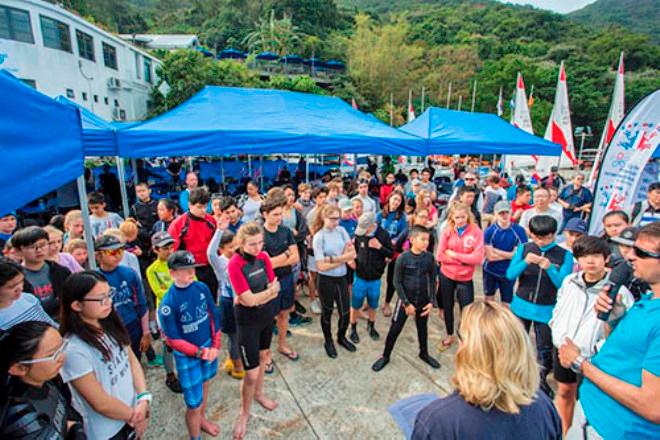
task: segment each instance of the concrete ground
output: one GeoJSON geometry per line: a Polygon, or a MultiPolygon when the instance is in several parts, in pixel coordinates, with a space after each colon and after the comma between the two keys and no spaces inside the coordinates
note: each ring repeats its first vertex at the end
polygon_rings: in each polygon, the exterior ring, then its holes
{"type": "MultiPolygon", "coordinates": [[[[444,323],[434,310],[429,325],[429,350],[441,362],[441,369],[435,371],[418,358],[418,346],[414,321],[409,319],[397,342],[389,365],[379,373],[374,373],[370,367],[381,355],[390,322],[379,310],[376,327],[382,337],[377,341],[371,340],[366,332],[366,320],[358,320],[358,330],[361,340],[355,353],[350,353],[337,345],[338,357],[330,360],[325,353],[319,319],[316,315],[311,325],[292,329],[293,336],[289,340],[290,346],[300,353],[301,359],[294,363],[278,353],[274,354],[275,374],[266,377],[264,388],[267,394],[279,402],[279,406],[269,413],[257,404],[253,405],[246,439],[398,439],[404,437],[386,409],[396,401],[416,394],[432,392],[444,397],[451,389],[450,380],[456,346],[441,354],[435,348],[444,336],[444,323]]],[[[164,370],[160,368],[146,369],[149,388],[154,394],[151,422],[146,435],[147,439],[187,439],[184,417],[185,408],[182,396],[173,394],[164,384],[164,370]]],[[[220,425],[221,432],[218,439],[231,439],[234,422],[238,414],[240,397],[239,390],[240,382],[219,370],[218,376],[211,382],[208,412],[209,418],[220,425]]],[[[481,293],[481,274],[475,277],[476,291],[481,293]]],[[[221,365],[227,355],[224,348],[219,358],[221,365]]],[[[332,329],[336,329],[337,319],[335,314],[332,329]]],[[[308,305],[308,299],[304,296],[302,304],[308,305]]],[[[276,350],[275,340],[272,347],[276,350]]]]}

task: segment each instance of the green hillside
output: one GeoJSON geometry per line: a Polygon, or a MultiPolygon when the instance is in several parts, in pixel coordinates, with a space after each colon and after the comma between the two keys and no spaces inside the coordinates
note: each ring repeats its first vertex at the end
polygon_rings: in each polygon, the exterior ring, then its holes
{"type": "Polygon", "coordinates": [[[633,31],[650,35],[656,43],[660,43],[660,1],[656,0],[598,0],[598,1],[570,14],[570,17],[590,25],[604,27],[610,25],[614,25],[621,26],[633,31]]]}

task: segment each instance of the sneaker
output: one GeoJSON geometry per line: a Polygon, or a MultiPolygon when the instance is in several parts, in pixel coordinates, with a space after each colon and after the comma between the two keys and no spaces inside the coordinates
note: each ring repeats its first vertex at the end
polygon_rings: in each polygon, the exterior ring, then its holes
{"type": "Polygon", "coordinates": [[[160,332],[157,324],[156,321],[149,321],[149,328],[151,335],[154,340],[156,340],[160,338],[160,332]]]}
{"type": "Polygon", "coordinates": [[[350,335],[349,337],[352,342],[356,344],[358,344],[360,341],[359,335],[358,335],[356,326],[352,326],[350,335]]]}
{"type": "Polygon", "coordinates": [[[427,353],[420,353],[419,358],[429,365],[430,366],[435,369],[439,369],[440,365],[438,361],[432,357],[427,353]]]}
{"type": "Polygon", "coordinates": [[[296,300],[294,303],[295,307],[295,311],[300,314],[305,314],[307,313],[307,309],[298,301],[296,300]]]}
{"type": "Polygon", "coordinates": [[[372,365],[372,369],[374,372],[378,372],[381,370],[389,363],[389,359],[385,357],[381,357],[372,365]]]}
{"type": "Polygon", "coordinates": [[[355,352],[356,348],[354,344],[350,342],[347,338],[343,337],[340,337],[337,342],[340,346],[344,347],[347,351],[351,352],[355,352]]]}
{"type": "Polygon", "coordinates": [[[242,380],[245,376],[245,371],[243,370],[240,371],[231,369],[233,370],[227,373],[233,378],[238,380],[242,380]]]}
{"type": "Polygon", "coordinates": [[[147,362],[148,367],[152,368],[156,367],[160,367],[164,365],[162,357],[159,355],[158,354],[155,358],[147,362]]]}
{"type": "Polygon", "coordinates": [[[318,298],[311,302],[310,307],[311,310],[313,314],[320,315],[321,313],[321,311],[320,302],[318,298]]]}
{"type": "Polygon", "coordinates": [[[299,314],[297,314],[289,317],[289,326],[296,327],[298,327],[311,324],[312,320],[312,318],[310,317],[306,317],[299,314]]]}
{"type": "Polygon", "coordinates": [[[177,377],[173,377],[171,378],[167,378],[165,384],[166,382],[166,385],[171,391],[175,393],[179,394],[183,393],[181,385],[177,377]]]}
{"type": "Polygon", "coordinates": [[[372,340],[379,340],[380,336],[378,332],[376,331],[375,326],[374,324],[368,326],[368,332],[372,340]]]}
{"type": "Polygon", "coordinates": [[[326,341],[324,344],[325,351],[328,356],[329,357],[333,359],[337,357],[337,352],[335,347],[332,341],[326,341]]]}

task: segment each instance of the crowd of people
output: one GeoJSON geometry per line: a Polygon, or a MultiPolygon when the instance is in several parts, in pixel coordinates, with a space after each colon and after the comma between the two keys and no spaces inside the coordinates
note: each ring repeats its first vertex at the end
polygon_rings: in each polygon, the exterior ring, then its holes
{"type": "Polygon", "coordinates": [[[454,169],[453,192],[446,203],[434,181],[434,167],[395,173],[390,161],[382,172],[362,170],[352,179],[328,175],[320,183],[276,186],[261,195],[257,184],[249,181],[241,197],[209,193],[195,173],[188,173],[179,200],[153,199],[148,183],[135,185],[136,200],[126,219],[107,209],[105,193],[90,193],[88,214],[75,209],[54,217],[47,226],[24,226],[14,212],[0,216],[0,350],[0,375],[5,391],[0,429],[3,438],[63,438],[125,439],[141,437],[147,429],[151,399],[142,364],[143,353],[149,367],[163,366],[165,385],[186,402],[185,421],[190,439],[218,435],[219,426],[207,417],[208,386],[219,370],[240,381],[240,412],[232,433],[237,440],[246,436],[253,401],[272,412],[279,404],[264,389],[264,375],[274,374],[272,343],[287,362],[302,358],[289,329],[319,321],[325,354],[332,359],[359,350],[361,320],[367,321],[362,336],[382,340],[375,323],[378,312],[390,318],[380,358],[372,360],[374,373],[386,368],[408,317],[415,319],[421,361],[434,370],[441,367],[434,355],[458,344],[453,394],[429,405],[418,416],[412,438],[561,438],[576,430],[582,438],[660,438],[660,222],[660,183],[650,184],[646,200],[636,204],[631,212],[610,211],[602,218],[604,234],[589,236],[587,223],[594,197],[579,172],[567,183],[555,167],[541,182],[526,182],[522,174],[511,181],[494,170],[484,177],[463,168],[454,169]],[[428,347],[429,319],[437,313],[446,335],[436,347],[428,347]],[[84,236],[93,235],[95,270],[91,270],[84,236]],[[482,292],[474,290],[476,274],[483,274],[482,292]],[[558,385],[552,388],[546,379],[551,373],[558,385]],[[226,357],[220,353],[224,334],[226,357]]]}

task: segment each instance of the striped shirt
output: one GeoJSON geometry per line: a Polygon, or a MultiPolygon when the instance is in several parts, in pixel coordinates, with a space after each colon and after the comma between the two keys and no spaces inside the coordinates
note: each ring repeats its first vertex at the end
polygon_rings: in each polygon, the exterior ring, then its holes
{"type": "Polygon", "coordinates": [[[0,309],[0,329],[6,330],[22,322],[29,321],[38,321],[45,322],[55,327],[59,327],[44,311],[38,298],[30,293],[22,293],[20,297],[7,308],[0,309]]]}

